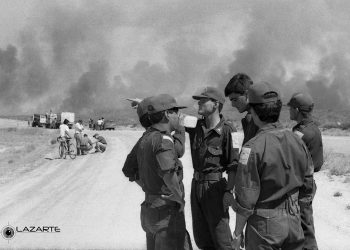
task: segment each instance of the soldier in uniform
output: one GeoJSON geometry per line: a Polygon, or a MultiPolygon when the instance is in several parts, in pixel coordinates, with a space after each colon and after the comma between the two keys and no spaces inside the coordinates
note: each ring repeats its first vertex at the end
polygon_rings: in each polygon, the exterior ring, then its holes
{"type": "MultiPolygon", "coordinates": [[[[134,181],[139,182],[139,177],[137,159],[137,154],[138,146],[140,141],[139,139],[131,151],[128,155],[124,164],[122,170],[125,176],[132,182],[134,181]]],[[[142,100],[137,99],[133,99],[132,107],[136,107],[139,120],[142,126],[147,130],[151,126],[151,122],[149,116],[148,109],[148,105],[150,105],[153,97],[148,97],[142,100]]],[[[184,155],[185,149],[185,130],[183,126],[178,126],[175,131],[176,132],[172,135],[174,142],[175,150],[179,159],[184,155]]],[[[179,179],[182,181],[183,177],[183,169],[182,162],[177,158],[177,171],[179,179]]],[[[184,189],[182,186],[182,190],[184,189]]]]}
{"type": "Polygon", "coordinates": [[[184,213],[184,196],[182,180],[179,178],[178,159],[174,144],[174,140],[170,133],[176,129],[179,125],[178,110],[183,107],[178,106],[174,98],[166,94],[162,94],[151,98],[147,108],[149,116],[150,126],[140,139],[136,148],[136,158],[139,183],[145,193],[145,200],[141,206],[141,223],[142,227],[146,233],[147,243],[147,249],[192,249],[190,239],[186,229],[184,213]]]}
{"type": "Polygon", "coordinates": [[[231,102],[232,107],[234,107],[241,113],[247,112],[246,116],[241,120],[243,130],[244,134],[243,145],[248,141],[255,136],[259,128],[255,125],[249,110],[248,99],[248,90],[253,83],[249,76],[243,73],[239,73],[234,75],[229,82],[225,88],[225,96],[229,98],[231,102]]]}
{"type": "MultiPolygon", "coordinates": [[[[323,164],[323,146],[321,133],[316,123],[312,118],[312,112],[314,104],[312,97],[306,93],[295,93],[292,97],[287,105],[290,107],[290,119],[296,121],[297,121],[297,125],[293,127],[293,131],[300,136],[308,148],[312,158],[314,166],[314,172],[318,172],[323,164]]],[[[302,225],[304,232],[305,240],[304,245],[304,249],[311,249],[313,250],[318,249],[315,234],[313,215],[312,201],[304,207],[301,212],[302,225]]],[[[313,196],[315,195],[316,189],[316,185],[314,181],[314,191],[313,196]]]]}
{"type": "Polygon", "coordinates": [[[313,188],[312,176],[313,172],[313,163],[307,147],[297,135],[291,131],[284,129],[278,121],[282,105],[279,94],[271,84],[264,82],[254,84],[248,91],[248,98],[252,116],[254,122],[259,128],[257,135],[246,143],[241,150],[236,179],[236,222],[234,234],[235,249],[239,249],[242,242],[243,229],[246,224],[246,250],[257,249],[302,249],[304,238],[300,216],[300,207],[308,203],[311,199],[313,188]]]}
{"type": "Polygon", "coordinates": [[[220,114],[226,97],[217,89],[212,87],[206,87],[200,95],[193,96],[194,99],[198,101],[199,106],[198,113],[204,117],[197,122],[196,128],[185,128],[189,134],[191,149],[192,160],[194,171],[191,188],[191,204],[193,227],[193,232],[196,244],[201,249],[232,249],[232,238],[229,223],[229,215],[228,210],[223,207],[223,197],[226,190],[230,192],[232,188],[227,189],[227,182],[223,175],[224,170],[228,173],[230,179],[234,179],[235,170],[238,162],[238,150],[233,143],[231,133],[237,132],[231,123],[225,121],[224,117],[220,114]]]}
{"type": "MultiPolygon", "coordinates": [[[[248,89],[252,86],[253,82],[249,76],[243,73],[238,73],[232,77],[226,86],[224,91],[226,96],[230,99],[232,107],[237,108],[238,112],[242,113],[247,112],[245,116],[241,121],[244,136],[242,144],[243,145],[248,141],[255,136],[259,128],[255,124],[250,113],[248,102],[248,89]]],[[[227,192],[224,194],[223,203],[224,208],[228,210],[229,205],[234,206],[235,203],[233,194],[234,190],[234,179],[229,177],[228,182],[227,189],[232,191],[227,192]]],[[[240,140],[237,138],[237,134],[233,134],[233,141],[236,142],[240,140]]]]}

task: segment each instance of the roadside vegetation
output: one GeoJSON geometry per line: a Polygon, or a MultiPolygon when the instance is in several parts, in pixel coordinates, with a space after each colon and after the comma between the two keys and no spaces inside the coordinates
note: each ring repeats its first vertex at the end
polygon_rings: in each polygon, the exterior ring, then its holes
{"type": "Polygon", "coordinates": [[[322,170],[328,170],[330,175],[339,176],[343,176],[345,177],[344,182],[346,183],[350,183],[350,154],[346,155],[341,153],[337,153],[330,150],[325,149],[324,152],[324,163],[322,167],[322,170]]]}
{"type": "Polygon", "coordinates": [[[0,128],[0,135],[1,139],[0,144],[0,184],[6,183],[19,174],[30,171],[41,164],[48,153],[55,149],[56,145],[51,142],[55,137],[56,139],[58,132],[57,130],[52,130],[39,128],[13,127],[8,128],[0,128]]]}

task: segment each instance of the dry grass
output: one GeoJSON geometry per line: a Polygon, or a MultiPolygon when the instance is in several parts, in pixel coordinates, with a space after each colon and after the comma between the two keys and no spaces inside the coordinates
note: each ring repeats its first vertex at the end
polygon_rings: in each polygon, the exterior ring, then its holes
{"type": "Polygon", "coordinates": [[[32,127],[22,128],[13,127],[9,128],[4,128],[0,129],[0,135],[1,139],[0,146],[0,162],[4,163],[0,165],[0,183],[6,182],[15,177],[17,174],[30,171],[37,165],[36,163],[43,160],[46,154],[54,150],[55,144],[52,144],[52,140],[57,137],[58,132],[57,130],[53,130],[38,128],[30,128],[32,127]]]}
{"type": "Polygon", "coordinates": [[[331,175],[342,176],[350,174],[350,155],[345,155],[340,153],[336,153],[330,150],[325,150],[324,153],[324,163],[322,167],[322,170],[329,170],[329,174],[331,175]]]}

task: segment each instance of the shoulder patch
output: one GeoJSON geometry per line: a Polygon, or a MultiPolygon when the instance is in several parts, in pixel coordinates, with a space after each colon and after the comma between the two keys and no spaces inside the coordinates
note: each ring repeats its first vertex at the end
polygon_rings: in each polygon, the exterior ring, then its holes
{"type": "Polygon", "coordinates": [[[247,165],[248,160],[251,152],[251,148],[243,147],[241,151],[240,156],[239,163],[244,164],[242,165],[247,165]]]}
{"type": "Polygon", "coordinates": [[[297,130],[296,130],[293,132],[301,138],[305,135],[301,132],[297,130]]]}
{"type": "Polygon", "coordinates": [[[239,136],[237,132],[233,132],[231,133],[232,141],[232,148],[240,148],[241,146],[240,140],[239,136]]]}
{"type": "Polygon", "coordinates": [[[170,136],[166,135],[162,135],[162,139],[165,140],[169,140],[173,143],[174,143],[172,138],[170,136]]]}

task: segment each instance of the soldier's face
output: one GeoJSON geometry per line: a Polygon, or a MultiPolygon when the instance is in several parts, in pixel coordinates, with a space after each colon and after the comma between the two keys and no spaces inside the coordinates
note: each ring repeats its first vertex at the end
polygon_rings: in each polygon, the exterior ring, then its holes
{"type": "Polygon", "coordinates": [[[247,106],[248,102],[247,101],[247,97],[246,95],[242,95],[237,93],[232,93],[228,96],[231,102],[231,106],[235,108],[241,113],[247,111],[247,106]]]}
{"type": "Polygon", "coordinates": [[[169,120],[170,124],[173,129],[177,128],[179,125],[179,110],[177,109],[170,109],[172,110],[167,110],[167,116],[169,120]]]}
{"type": "Polygon", "coordinates": [[[215,101],[209,98],[201,98],[198,102],[198,114],[200,115],[207,116],[215,112],[217,105],[215,101]]]}

